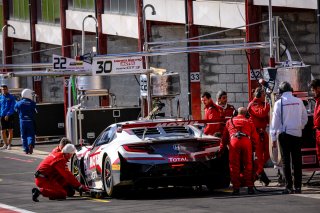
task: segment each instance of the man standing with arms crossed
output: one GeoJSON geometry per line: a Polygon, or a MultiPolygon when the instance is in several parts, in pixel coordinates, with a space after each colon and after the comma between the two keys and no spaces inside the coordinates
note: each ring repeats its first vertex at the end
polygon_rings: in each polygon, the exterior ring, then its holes
{"type": "Polygon", "coordinates": [[[2,137],[4,144],[0,149],[6,149],[10,150],[11,148],[11,144],[13,136],[13,122],[14,106],[16,101],[14,96],[9,93],[7,85],[1,85],[2,94],[0,97],[0,109],[1,125],[1,129],[2,137]],[[7,129],[8,131],[8,138],[7,135],[7,129]]]}
{"type": "Polygon", "coordinates": [[[271,126],[270,130],[270,134],[273,142],[273,146],[276,146],[277,138],[277,134],[279,134],[278,137],[283,166],[283,171],[285,178],[285,182],[286,188],[283,192],[283,194],[301,193],[302,177],[302,156],[301,152],[302,142],[302,130],[307,123],[308,117],[306,109],[301,99],[297,98],[292,95],[293,90],[291,86],[288,82],[281,82],[279,85],[279,94],[282,95],[280,99],[275,102],[271,126]],[[293,166],[294,174],[294,182],[293,184],[291,169],[291,161],[293,166]],[[294,184],[295,190],[292,189],[294,184]]]}

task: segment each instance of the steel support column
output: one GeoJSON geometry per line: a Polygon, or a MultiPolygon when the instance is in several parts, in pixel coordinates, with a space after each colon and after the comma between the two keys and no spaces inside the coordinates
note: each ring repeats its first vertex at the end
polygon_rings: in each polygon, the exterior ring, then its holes
{"type": "Polygon", "coordinates": [[[138,51],[142,51],[143,50],[144,38],[143,20],[143,0],[139,0],[135,1],[137,2],[137,8],[136,6],[137,11],[138,21],[138,51]]]}
{"type": "Polygon", "coordinates": [[[98,43],[98,50],[99,50],[98,54],[107,54],[107,35],[105,34],[103,34],[102,27],[102,15],[104,11],[104,7],[103,0],[96,0],[96,16],[98,23],[98,38],[99,36],[98,43]]]}
{"type": "MultiPolygon", "coordinates": [[[[62,56],[71,58],[71,48],[70,46],[66,47],[68,45],[72,44],[72,32],[71,30],[66,28],[66,11],[68,7],[68,2],[64,0],[60,0],[60,21],[61,29],[62,45],[61,52],[62,56]]],[[[65,116],[67,111],[68,105],[68,87],[67,89],[68,84],[69,76],[65,77],[64,78],[64,82],[65,82],[63,86],[64,90],[64,108],[65,116]]]]}
{"type": "MultiPolygon", "coordinates": [[[[103,0],[95,0],[95,13],[98,24],[98,39],[97,54],[107,54],[107,35],[105,34],[103,34],[102,27],[102,15],[104,11],[104,7],[103,0]]],[[[100,102],[100,106],[109,106],[109,97],[108,95],[106,96],[102,96],[99,98],[100,102]]]]}
{"type": "MultiPolygon", "coordinates": [[[[189,54],[188,55],[188,77],[189,83],[188,81],[189,87],[189,115],[192,115],[193,119],[197,119],[195,120],[201,119],[201,97],[200,99],[201,93],[200,78],[197,80],[198,79],[192,80],[190,77],[191,75],[200,77],[199,66],[200,67],[199,57],[199,53],[191,53],[189,54]]],[[[186,18],[187,24],[186,30],[187,28],[187,37],[190,38],[195,37],[199,35],[198,28],[198,26],[193,25],[193,0],[186,0],[186,10],[187,14],[186,18]]],[[[196,43],[190,43],[189,46],[197,46],[200,44],[196,43]]]]}
{"type": "MultiPolygon", "coordinates": [[[[40,45],[36,40],[36,30],[35,26],[37,22],[37,0],[29,0],[30,26],[31,33],[30,36],[31,48],[30,48],[32,52],[41,50],[40,49],[40,45]]],[[[42,102],[42,77],[41,79],[35,78],[33,78],[33,88],[35,92],[37,95],[37,100],[38,102],[42,102]]],[[[31,62],[34,63],[40,63],[40,55],[37,51],[37,53],[32,53],[31,58],[31,62]]]]}
{"type": "MultiPolygon", "coordinates": [[[[6,56],[10,55],[10,56],[12,55],[13,45],[13,38],[8,37],[8,35],[7,33],[3,33],[2,35],[3,37],[3,41],[5,41],[5,52],[2,52],[2,57],[4,57],[4,60],[6,64],[12,64],[12,59],[11,57],[7,58],[6,56]]],[[[7,24],[7,20],[9,20],[9,0],[3,0],[3,26],[7,24]]],[[[8,70],[3,70],[6,71],[8,70]]]]}
{"type": "MultiPolygon", "coordinates": [[[[247,24],[246,31],[246,41],[249,42],[258,42],[260,39],[259,30],[260,26],[258,25],[248,26],[248,23],[249,24],[261,21],[261,8],[260,6],[256,6],[253,4],[253,0],[245,0],[246,26],[247,24]]],[[[254,79],[252,81],[250,77],[251,75],[251,68],[254,69],[260,69],[260,50],[256,49],[254,50],[245,50],[247,51],[250,64],[248,62],[248,67],[247,71],[248,75],[248,88],[249,100],[251,100],[253,95],[253,90],[258,86],[258,82],[254,79]],[[252,67],[249,67],[251,63],[252,67]]]]}

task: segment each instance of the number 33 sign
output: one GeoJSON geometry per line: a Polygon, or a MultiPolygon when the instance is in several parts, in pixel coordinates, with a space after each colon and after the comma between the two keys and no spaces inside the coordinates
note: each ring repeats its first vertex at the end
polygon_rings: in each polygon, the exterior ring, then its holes
{"type": "Polygon", "coordinates": [[[190,75],[190,82],[200,82],[200,73],[198,72],[191,72],[190,75]]]}

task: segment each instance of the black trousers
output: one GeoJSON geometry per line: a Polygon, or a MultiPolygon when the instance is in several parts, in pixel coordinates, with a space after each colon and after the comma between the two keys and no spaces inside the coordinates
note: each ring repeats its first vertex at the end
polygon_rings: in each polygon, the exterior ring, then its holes
{"type": "Polygon", "coordinates": [[[301,150],[302,142],[302,138],[300,137],[293,136],[285,133],[281,133],[279,136],[280,150],[282,159],[283,167],[283,171],[285,178],[286,184],[286,188],[291,189],[293,188],[293,183],[291,169],[291,161],[292,163],[294,174],[294,185],[295,189],[300,188],[301,188],[302,182],[302,157],[301,150]]]}

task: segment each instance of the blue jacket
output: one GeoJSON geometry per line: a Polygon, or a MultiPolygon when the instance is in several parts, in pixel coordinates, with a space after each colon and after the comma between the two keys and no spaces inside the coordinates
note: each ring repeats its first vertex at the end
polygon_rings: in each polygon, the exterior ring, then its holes
{"type": "Polygon", "coordinates": [[[20,120],[27,121],[32,121],[34,120],[34,116],[36,111],[36,103],[33,101],[29,99],[23,98],[23,99],[17,102],[14,107],[14,110],[18,112],[20,120]]]}
{"type": "Polygon", "coordinates": [[[2,94],[0,97],[0,117],[3,117],[12,115],[14,112],[14,108],[16,101],[14,96],[8,93],[7,95],[2,94]]]}

